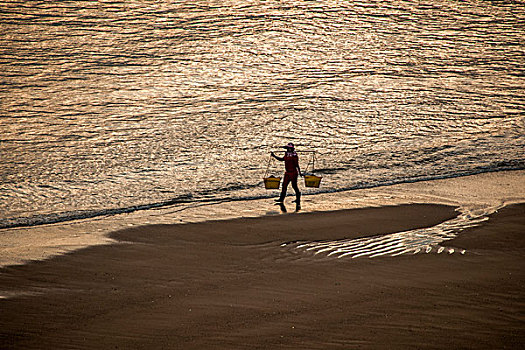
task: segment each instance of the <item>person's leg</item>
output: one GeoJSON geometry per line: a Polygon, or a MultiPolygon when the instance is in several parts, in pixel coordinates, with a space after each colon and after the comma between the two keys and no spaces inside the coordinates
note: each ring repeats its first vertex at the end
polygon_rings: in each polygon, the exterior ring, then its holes
{"type": "Polygon", "coordinates": [[[283,180],[282,189],[279,199],[277,200],[281,202],[285,199],[287,192],[287,188],[290,181],[290,178],[286,173],[283,180]]]}
{"type": "Polygon", "coordinates": [[[301,192],[299,191],[298,184],[298,177],[296,176],[291,180],[292,186],[293,190],[294,189],[296,197],[296,203],[300,203],[301,192]]]}

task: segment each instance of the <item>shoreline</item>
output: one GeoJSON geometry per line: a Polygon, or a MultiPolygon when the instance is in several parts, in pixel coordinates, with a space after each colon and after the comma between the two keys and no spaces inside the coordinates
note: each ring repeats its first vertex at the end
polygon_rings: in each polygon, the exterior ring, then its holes
{"type": "MultiPolygon", "coordinates": [[[[170,224],[199,222],[211,220],[226,220],[240,218],[276,216],[283,214],[278,206],[274,206],[271,199],[221,203],[203,206],[173,207],[118,215],[105,218],[80,220],[73,222],[7,230],[0,230],[0,266],[7,266],[25,264],[31,261],[39,261],[87,247],[116,243],[109,237],[112,232],[126,228],[154,224],[170,224]]],[[[411,204],[415,203],[448,205],[458,207],[476,214],[487,215],[503,206],[515,203],[525,202],[525,170],[513,170],[513,171],[493,172],[439,180],[425,181],[343,192],[318,194],[304,196],[302,213],[331,211],[361,208],[411,204]]]]}
{"type": "Polygon", "coordinates": [[[419,204],[263,217],[169,225],[154,225],[128,228],[111,234],[120,243],[86,248],[47,260],[0,269],[0,283],[5,297],[0,300],[0,344],[7,349],[51,349],[69,347],[84,349],[114,348],[255,349],[344,349],[349,347],[362,349],[389,348],[519,348],[525,339],[523,332],[525,292],[522,282],[525,277],[523,234],[525,227],[525,204],[508,206],[491,215],[489,220],[476,227],[468,228],[455,240],[447,241],[446,245],[467,248],[467,254],[419,254],[394,257],[339,259],[283,247],[285,241],[354,238],[434,226],[457,216],[455,207],[419,204]]]}
{"type": "MultiPolygon", "coordinates": [[[[4,224],[0,226],[0,232],[5,231],[30,228],[43,226],[47,227],[57,225],[67,225],[74,222],[83,221],[98,220],[108,217],[145,212],[155,210],[163,210],[167,208],[187,205],[188,207],[195,206],[214,206],[222,203],[260,201],[274,199],[279,196],[272,195],[266,196],[239,198],[222,198],[212,199],[196,198],[194,203],[182,195],[180,199],[169,200],[147,204],[117,208],[95,209],[90,209],[56,213],[47,215],[25,216],[11,219],[7,218],[2,220],[4,224]]],[[[507,170],[490,170],[464,174],[451,175],[432,177],[424,177],[383,183],[349,187],[330,190],[321,190],[316,192],[308,193],[303,192],[303,197],[322,195],[337,195],[343,193],[347,193],[353,191],[373,191],[377,189],[393,187],[393,186],[414,184],[424,182],[440,181],[486,174],[525,171],[525,169],[509,169],[507,170]]],[[[288,193],[287,198],[295,198],[293,194],[288,193]]],[[[307,191],[307,187],[302,190],[307,191]]]]}

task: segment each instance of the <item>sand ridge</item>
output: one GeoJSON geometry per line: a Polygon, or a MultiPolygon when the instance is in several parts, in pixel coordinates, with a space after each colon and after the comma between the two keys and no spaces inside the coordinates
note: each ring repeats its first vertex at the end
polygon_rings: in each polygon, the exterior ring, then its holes
{"type": "Polygon", "coordinates": [[[523,342],[524,268],[522,240],[525,224],[524,206],[509,206],[492,215],[489,221],[480,226],[467,229],[461,237],[446,244],[467,249],[466,255],[421,254],[373,259],[341,259],[308,255],[301,251],[282,249],[281,243],[291,240],[345,237],[392,232],[435,225],[457,215],[453,207],[425,205],[415,205],[245,219],[177,225],[155,225],[120,231],[113,236],[124,243],[88,248],[46,261],[2,269],[0,279],[3,289],[10,291],[32,291],[38,295],[22,295],[1,300],[0,339],[3,348],[46,349],[62,348],[99,349],[120,348],[249,349],[448,348],[519,348],[523,342]],[[501,242],[513,243],[510,250],[501,249],[501,242]],[[479,235],[483,236],[484,247],[477,244],[479,235]]]}

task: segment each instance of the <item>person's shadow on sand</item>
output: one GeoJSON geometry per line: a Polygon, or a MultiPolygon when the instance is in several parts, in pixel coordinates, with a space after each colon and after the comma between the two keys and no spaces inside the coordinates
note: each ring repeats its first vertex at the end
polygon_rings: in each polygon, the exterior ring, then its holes
{"type": "MultiPolygon", "coordinates": [[[[287,213],[288,211],[285,205],[284,206],[284,202],[278,202],[277,205],[279,205],[280,209],[282,213],[287,213]]],[[[301,208],[300,204],[296,203],[296,207],[295,212],[299,212],[301,208]]]]}

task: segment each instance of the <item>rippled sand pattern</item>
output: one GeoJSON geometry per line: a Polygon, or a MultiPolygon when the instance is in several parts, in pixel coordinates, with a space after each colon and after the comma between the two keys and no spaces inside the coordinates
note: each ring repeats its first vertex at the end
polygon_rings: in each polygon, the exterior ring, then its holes
{"type": "Polygon", "coordinates": [[[430,253],[465,254],[465,250],[442,246],[443,242],[454,238],[462,231],[471,227],[475,227],[488,220],[488,216],[500,208],[487,208],[483,210],[471,211],[462,207],[459,215],[453,219],[432,227],[419,229],[379,236],[354,239],[344,239],[332,241],[302,242],[285,243],[281,246],[290,249],[298,249],[307,252],[340,258],[356,258],[365,257],[372,258],[384,256],[397,256],[407,254],[430,253]]]}

